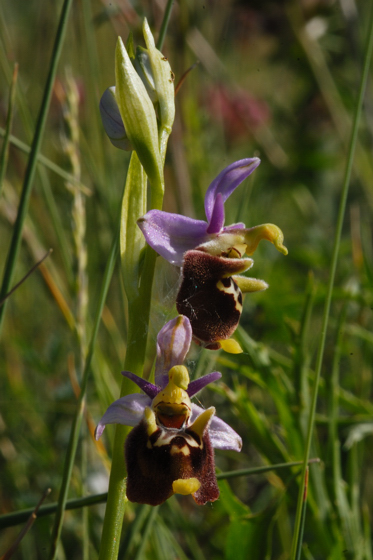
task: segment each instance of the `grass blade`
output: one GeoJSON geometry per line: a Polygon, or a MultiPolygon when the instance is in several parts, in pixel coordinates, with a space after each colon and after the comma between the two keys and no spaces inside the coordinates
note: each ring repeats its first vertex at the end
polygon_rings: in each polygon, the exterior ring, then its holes
{"type": "Polygon", "coordinates": [[[315,371],[315,380],[309,419],[303,469],[302,470],[302,479],[299,492],[292,547],[290,558],[295,560],[300,536],[303,505],[303,489],[305,485],[308,459],[310,451],[312,436],[314,425],[317,399],[324,353],[326,334],[328,323],[333,289],[337,264],[343,223],[355,150],[358,136],[358,127],[362,110],[363,101],[368,74],[373,46],[373,10],[371,7],[371,12],[369,24],[369,29],[365,52],[365,57],[363,71],[361,78],[357,102],[354,117],[343,185],[341,195],[335,234],[331,266],[322,323],[321,333],[315,371]]]}
{"type": "MultiPolygon", "coordinates": [[[[8,253],[0,295],[0,300],[8,293],[11,283],[17,258],[21,243],[23,224],[26,216],[34,178],[39,150],[45,127],[47,115],[50,103],[53,86],[57,70],[57,67],[63,43],[70,9],[73,0],[65,0],[63,5],[54,45],[50,67],[36,126],[35,133],[32,144],[24,181],[16,220],[10,247],[8,253]]],[[[6,304],[0,308],[0,331],[2,325],[6,304]]]]}
{"type": "Polygon", "coordinates": [[[309,474],[309,468],[307,465],[305,483],[303,489],[303,497],[301,517],[299,536],[297,547],[296,556],[296,560],[300,560],[301,557],[302,545],[304,529],[306,513],[307,501],[308,480],[309,474]]]}

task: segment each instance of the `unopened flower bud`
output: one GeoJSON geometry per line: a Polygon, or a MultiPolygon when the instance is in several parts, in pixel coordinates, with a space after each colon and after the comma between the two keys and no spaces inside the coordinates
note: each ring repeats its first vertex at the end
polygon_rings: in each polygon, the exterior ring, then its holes
{"type": "Polygon", "coordinates": [[[101,98],[99,107],[102,121],[105,131],[113,145],[118,148],[124,150],[129,151],[133,149],[133,147],[127,135],[115,96],[115,86],[107,88],[101,98]]]}
{"type": "Polygon", "coordinates": [[[148,177],[153,185],[161,185],[163,181],[163,172],[158,143],[158,132],[156,115],[153,104],[142,81],[135,70],[128,54],[120,37],[117,43],[115,62],[116,74],[116,87],[115,94],[121,116],[128,136],[148,177]]]}

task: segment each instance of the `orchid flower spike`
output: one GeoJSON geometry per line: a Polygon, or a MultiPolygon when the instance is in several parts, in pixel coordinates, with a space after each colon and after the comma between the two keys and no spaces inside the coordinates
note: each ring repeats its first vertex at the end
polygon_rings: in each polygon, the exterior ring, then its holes
{"type": "Polygon", "coordinates": [[[205,196],[205,210],[207,221],[197,220],[180,215],[156,210],[151,210],[137,222],[147,242],[151,247],[172,264],[182,267],[182,280],[176,303],[178,312],[188,317],[192,326],[194,340],[210,349],[217,349],[222,347],[231,352],[240,352],[239,347],[230,339],[238,324],[242,310],[242,292],[251,292],[264,290],[269,286],[262,280],[237,275],[247,270],[253,265],[253,260],[244,256],[253,254],[261,239],[267,239],[281,252],[286,255],[287,250],[283,243],[283,233],[276,225],[268,224],[248,228],[242,223],[225,226],[224,203],[242,181],[254,171],[260,163],[259,158],[247,158],[233,163],[224,169],[209,186],[205,196]]]}
{"type": "Polygon", "coordinates": [[[127,496],[130,501],[158,506],[174,494],[192,495],[197,504],[202,505],[209,501],[215,501],[219,495],[215,472],[213,448],[241,451],[242,441],[239,435],[223,421],[215,416],[215,409],[212,407],[206,410],[192,403],[190,399],[205,386],[221,377],[219,372],[210,373],[190,383],[187,369],[182,364],[191,344],[192,332],[189,320],[183,316],[178,316],[163,327],[157,338],[157,355],[155,371],[155,384],[150,383],[130,372],[121,373],[133,381],[143,390],[145,394],[130,394],[116,401],[109,407],[97,426],[95,437],[99,439],[107,424],[122,424],[134,427],[127,438],[125,446],[125,458],[128,476],[127,481],[127,496]]]}

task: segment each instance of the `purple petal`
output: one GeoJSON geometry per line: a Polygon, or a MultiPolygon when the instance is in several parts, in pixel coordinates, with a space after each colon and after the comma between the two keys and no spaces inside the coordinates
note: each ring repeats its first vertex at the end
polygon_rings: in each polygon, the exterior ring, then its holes
{"type": "Polygon", "coordinates": [[[191,398],[200,391],[207,385],[221,378],[222,374],[219,372],[212,372],[201,377],[191,382],[188,387],[187,392],[190,398],[191,398]]]}
{"type": "Polygon", "coordinates": [[[224,225],[225,218],[224,205],[224,201],[221,193],[218,193],[215,199],[211,215],[211,218],[207,230],[207,234],[215,234],[220,232],[224,225]]]}
{"type": "MultiPolygon", "coordinates": [[[[222,420],[214,415],[209,426],[209,433],[212,445],[215,449],[241,451],[242,445],[242,439],[231,427],[222,420]]],[[[190,420],[192,424],[196,418],[205,410],[194,404],[192,404],[192,412],[190,420]]]]}
{"type": "Polygon", "coordinates": [[[134,426],[138,424],[142,418],[146,407],[151,405],[151,400],[148,396],[141,394],[131,394],[117,400],[110,405],[98,424],[95,433],[95,439],[98,440],[101,436],[107,424],[121,424],[129,426],[134,426]]]}
{"type": "Polygon", "coordinates": [[[182,365],[186,355],[190,348],[192,337],[192,329],[188,318],[182,315],[180,315],[167,323],[158,334],[157,339],[157,355],[155,369],[155,383],[163,388],[168,382],[168,373],[171,368],[176,365],[182,365]]]}
{"type": "Polygon", "coordinates": [[[122,371],[121,374],[131,380],[143,390],[146,394],[149,397],[153,400],[158,393],[161,389],[157,386],[132,373],[128,371],[122,371]]]}
{"type": "Polygon", "coordinates": [[[99,106],[101,116],[104,128],[107,135],[114,146],[126,151],[134,149],[133,148],[130,141],[127,136],[115,96],[115,86],[107,88],[101,98],[99,106]]]}
{"type": "Polygon", "coordinates": [[[205,211],[208,222],[211,223],[215,204],[215,200],[219,192],[222,196],[223,202],[225,202],[239,184],[253,172],[260,163],[260,158],[249,158],[237,161],[225,168],[215,179],[210,185],[205,196],[205,211]]]}
{"type": "Polygon", "coordinates": [[[237,230],[244,230],[246,227],[244,223],[235,223],[237,224],[232,224],[228,226],[224,227],[223,226],[222,233],[237,230]]]}
{"type": "Polygon", "coordinates": [[[196,247],[208,239],[206,231],[207,227],[207,223],[203,221],[190,218],[181,215],[165,212],[158,210],[151,210],[144,216],[137,221],[137,223],[141,230],[148,244],[159,254],[171,263],[177,266],[182,266],[183,255],[186,251],[196,247]]]}

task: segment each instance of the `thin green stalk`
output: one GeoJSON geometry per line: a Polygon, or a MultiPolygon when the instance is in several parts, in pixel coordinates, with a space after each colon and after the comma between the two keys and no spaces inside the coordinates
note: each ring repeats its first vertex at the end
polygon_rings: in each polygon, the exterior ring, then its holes
{"type": "MultiPolygon", "coordinates": [[[[25,522],[33,512],[35,508],[29,508],[16,512],[14,512],[0,516],[0,529],[3,529],[21,524],[25,522]]],[[[75,499],[71,499],[66,502],[65,510],[71,510],[98,504],[105,503],[107,499],[107,492],[104,493],[75,499]]],[[[37,518],[55,514],[59,503],[55,502],[39,507],[37,518]]]]}
{"type": "Polygon", "coordinates": [[[330,272],[325,304],[322,323],[321,333],[317,357],[315,372],[315,380],[309,419],[302,476],[299,492],[292,547],[290,558],[296,560],[296,552],[300,535],[303,501],[303,489],[305,485],[307,467],[313,433],[318,392],[321,374],[321,370],[323,359],[327,329],[334,283],[339,251],[341,235],[352,168],[358,133],[358,128],[360,120],[365,90],[369,69],[373,45],[373,6],[372,4],[369,23],[367,43],[366,44],[364,65],[360,84],[358,97],[355,111],[343,184],[338,214],[330,272]]]}
{"type": "Polygon", "coordinates": [[[7,165],[9,148],[10,138],[10,133],[12,125],[16,91],[16,86],[18,71],[18,62],[14,66],[12,79],[10,87],[9,96],[8,108],[4,138],[2,149],[0,157],[0,196],[2,189],[3,181],[5,176],[7,165]]]}
{"type": "MultiPolygon", "coordinates": [[[[52,57],[46,84],[36,126],[34,138],[32,143],[30,156],[27,167],[18,210],[17,217],[15,223],[10,247],[8,253],[0,295],[0,300],[9,291],[21,243],[23,224],[26,216],[34,178],[38,155],[44,131],[54,82],[67,24],[69,11],[73,0],[64,0],[52,55],[52,57]]],[[[6,304],[0,308],[0,331],[2,324],[6,304]]]]}
{"type": "MultiPolygon", "coordinates": [[[[281,470],[285,468],[290,468],[303,465],[303,461],[296,461],[298,462],[282,463],[270,465],[220,473],[216,475],[218,480],[261,474],[271,471],[281,470]]],[[[77,509],[84,507],[107,502],[108,492],[75,499],[67,500],[65,508],[67,510],[77,509]]],[[[27,509],[0,516],[0,529],[6,528],[20,524],[27,520],[34,510],[34,508],[27,509]]],[[[59,503],[53,503],[41,507],[38,513],[38,517],[46,516],[55,513],[59,503]]],[[[320,459],[314,458],[309,460],[308,464],[319,463],[320,459]]]]}
{"type": "MultiPolygon", "coordinates": [[[[124,282],[128,301],[128,320],[127,349],[124,368],[133,372],[140,376],[143,375],[150,310],[150,298],[154,270],[155,256],[152,263],[152,250],[148,247],[145,251],[145,260],[142,272],[140,288],[139,282],[141,251],[143,240],[136,225],[136,219],[142,215],[146,209],[147,178],[135,151],[132,155],[127,175],[125,191],[122,207],[121,226],[121,250],[122,254],[124,282]]],[[[126,472],[123,455],[124,443],[129,431],[128,427],[116,425],[115,432],[108,495],[100,547],[100,558],[108,559],[117,558],[125,507],[126,486],[125,482],[126,472]]],[[[122,397],[133,391],[131,381],[123,377],[120,395],[122,397]]]]}
{"type": "Polygon", "coordinates": [[[299,536],[296,554],[296,560],[300,560],[301,556],[303,536],[304,530],[307,505],[308,477],[309,479],[309,465],[306,469],[306,473],[305,484],[303,490],[303,497],[302,508],[300,528],[299,536]]]}
{"type": "Polygon", "coordinates": [[[34,265],[21,280],[8,292],[4,298],[0,300],[0,306],[2,306],[7,298],[11,296],[27,279],[44,261],[51,253],[53,249],[49,249],[49,251],[34,265]]]}
{"type": "Polygon", "coordinates": [[[20,533],[10,547],[1,558],[1,560],[9,560],[14,554],[25,536],[31,528],[33,524],[37,518],[38,511],[42,503],[47,496],[51,490],[47,489],[44,493],[42,497],[36,507],[32,512],[26,524],[23,528],[20,533]]]}
{"type": "MultiPolygon", "coordinates": [[[[111,471],[109,484],[108,497],[100,549],[100,560],[113,560],[117,558],[123,521],[126,497],[126,484],[125,480],[126,474],[124,459],[124,443],[130,428],[116,424],[115,431],[111,471]]],[[[152,282],[153,278],[156,254],[151,248],[147,247],[142,277],[143,281],[140,287],[140,296],[129,303],[129,322],[127,350],[124,368],[142,376],[145,356],[150,310],[152,282]]],[[[134,391],[133,384],[127,378],[123,378],[120,397],[134,391]]]]}
{"type": "Polygon", "coordinates": [[[167,30],[168,25],[173,5],[175,0],[168,0],[163,18],[163,19],[160,30],[158,40],[156,46],[158,50],[162,49],[167,30]]]}
{"type": "MultiPolygon", "coordinates": [[[[223,480],[243,476],[247,476],[257,474],[262,474],[266,472],[278,470],[285,468],[291,468],[291,467],[303,465],[303,461],[295,461],[297,462],[280,463],[273,465],[268,465],[264,466],[238,470],[224,473],[218,473],[216,476],[218,480],[223,480]]],[[[314,459],[309,459],[308,464],[319,463],[321,459],[317,458],[312,458],[314,459]]]]}
{"type": "MultiPolygon", "coordinates": [[[[61,255],[70,285],[72,281],[72,270],[70,250],[67,239],[63,230],[61,221],[53,195],[49,179],[45,169],[46,167],[67,181],[74,183],[75,178],[70,174],[43,155],[39,153],[37,157],[39,163],[44,164],[37,166],[40,182],[40,186],[44,195],[50,220],[53,227],[60,246],[61,255]]],[[[35,126],[34,117],[30,112],[30,107],[27,98],[20,84],[17,88],[17,111],[22,122],[23,128],[27,138],[32,138],[35,126]]],[[[4,36],[0,40],[0,65],[7,79],[11,80],[11,65],[5,53],[14,48],[9,45],[4,46],[4,36]]],[[[31,152],[30,146],[11,134],[9,139],[11,144],[27,154],[31,152]]],[[[1,25],[4,30],[7,24],[3,21],[3,14],[0,13],[1,25]]],[[[5,130],[0,127],[0,136],[5,136],[5,130]]],[[[80,184],[80,188],[83,190],[84,186],[80,184]]]]}
{"type": "Polygon", "coordinates": [[[299,339],[294,360],[294,371],[297,403],[299,406],[299,424],[304,438],[307,430],[307,422],[309,414],[309,388],[308,377],[310,362],[310,353],[308,343],[308,338],[310,322],[315,297],[314,276],[309,274],[306,290],[306,297],[301,322],[301,327],[299,335],[299,339]]]}
{"type": "MultiPolygon", "coordinates": [[[[88,451],[88,431],[87,426],[83,424],[82,435],[82,445],[81,468],[81,486],[80,491],[83,496],[86,491],[87,483],[87,479],[88,451]]],[[[88,515],[89,513],[87,508],[83,508],[82,513],[82,560],[89,560],[89,545],[90,541],[89,536],[89,520],[88,515]]]]}
{"type": "Polygon", "coordinates": [[[105,271],[97,308],[92,335],[89,345],[82,377],[81,387],[76,410],[70,434],[70,438],[65,459],[63,476],[54,526],[52,534],[52,540],[50,554],[50,559],[55,558],[57,547],[61,532],[64,512],[66,508],[67,497],[80,431],[81,424],[85,407],[86,397],[86,389],[95,345],[102,312],[119,250],[119,231],[117,231],[113,241],[105,271]]]}
{"type": "Polygon", "coordinates": [[[329,444],[332,460],[332,474],[334,498],[333,500],[340,512],[340,517],[343,518],[342,511],[346,503],[346,498],[344,488],[342,484],[341,470],[340,443],[338,436],[339,390],[339,368],[343,336],[347,311],[347,304],[344,304],[338,324],[332,368],[332,373],[330,381],[329,397],[329,409],[328,432],[329,444]]]}

